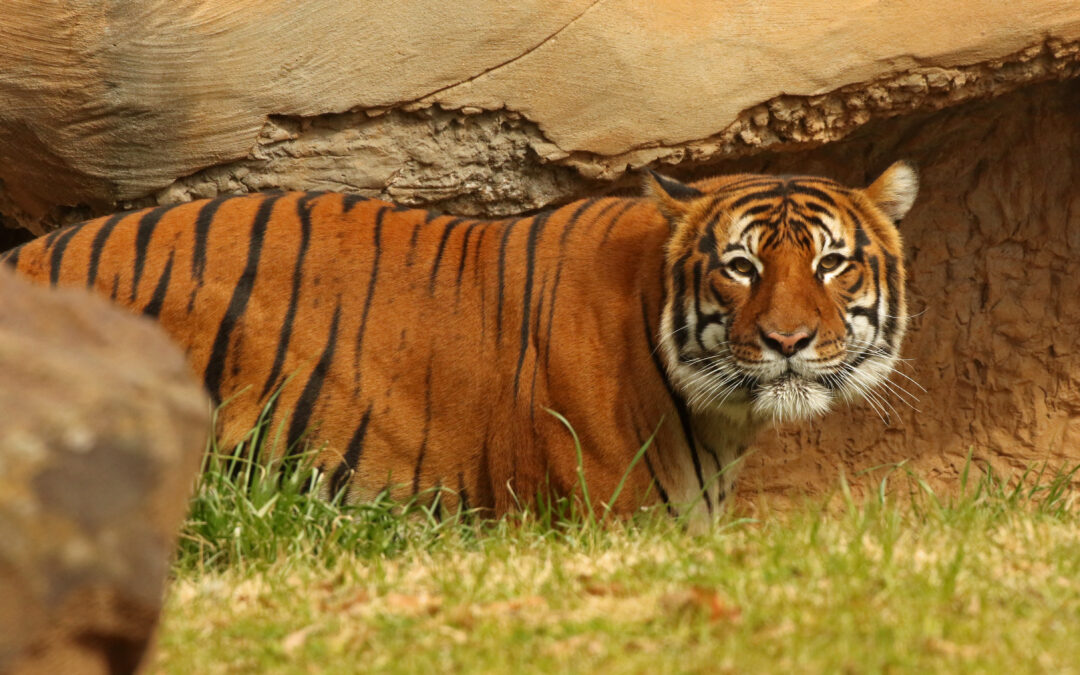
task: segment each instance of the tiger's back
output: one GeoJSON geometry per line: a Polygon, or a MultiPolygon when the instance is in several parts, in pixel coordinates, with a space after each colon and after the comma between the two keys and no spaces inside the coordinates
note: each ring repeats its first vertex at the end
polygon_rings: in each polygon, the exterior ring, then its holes
{"type": "MultiPolygon", "coordinates": [[[[50,234],[16,250],[8,261],[23,275],[65,286],[86,286],[158,321],[187,351],[189,362],[222,407],[220,434],[226,444],[240,440],[269,404],[271,425],[290,449],[306,437],[325,447],[320,457],[332,492],[345,486],[351,499],[367,499],[386,488],[398,498],[445,486],[444,504],[454,508],[457,493],[467,505],[501,512],[547,488],[572,493],[577,475],[564,469],[569,433],[546,409],[558,410],[574,422],[589,447],[606,447],[621,440],[635,448],[646,440],[670,406],[640,313],[659,315],[662,289],[658,259],[642,259],[641,250],[660,251],[668,232],[651,217],[652,209],[640,200],[594,199],[533,218],[493,221],[456,218],[338,194],[291,193],[229,197],[102,218],[50,234]],[[611,365],[622,361],[633,376],[654,380],[657,396],[637,411],[597,409],[597,400],[618,401],[623,383],[612,377],[611,365]],[[626,311],[626,345],[613,349],[604,336],[626,300],[616,289],[639,289],[647,300],[626,311]]],[[[645,494],[651,475],[633,476],[628,487],[645,494]]]]}

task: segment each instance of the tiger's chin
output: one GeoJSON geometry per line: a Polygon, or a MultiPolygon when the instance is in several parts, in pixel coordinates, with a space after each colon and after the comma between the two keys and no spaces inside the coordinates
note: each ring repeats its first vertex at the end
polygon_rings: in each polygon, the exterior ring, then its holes
{"type": "Polygon", "coordinates": [[[825,414],[830,410],[835,399],[834,394],[822,384],[805,378],[793,373],[786,373],[767,382],[757,384],[752,394],[752,411],[756,417],[778,423],[790,421],[804,421],[825,414]]]}

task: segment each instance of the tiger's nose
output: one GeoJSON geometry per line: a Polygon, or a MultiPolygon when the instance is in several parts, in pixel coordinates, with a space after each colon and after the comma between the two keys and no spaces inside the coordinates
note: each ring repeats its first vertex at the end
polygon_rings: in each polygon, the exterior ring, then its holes
{"type": "Polygon", "coordinates": [[[776,331],[769,331],[761,330],[761,339],[766,347],[780,353],[786,357],[790,357],[810,345],[816,333],[812,333],[806,329],[801,328],[793,332],[788,333],[776,331]]]}

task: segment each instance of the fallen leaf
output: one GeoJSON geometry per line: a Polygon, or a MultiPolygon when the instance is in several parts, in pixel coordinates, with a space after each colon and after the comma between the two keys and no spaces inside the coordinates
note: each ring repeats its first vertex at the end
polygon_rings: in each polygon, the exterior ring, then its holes
{"type": "Polygon", "coordinates": [[[392,612],[411,615],[419,615],[423,614],[434,615],[441,608],[442,598],[425,594],[417,595],[410,595],[391,593],[383,597],[386,608],[392,612]]]}
{"type": "Polygon", "coordinates": [[[291,655],[304,645],[309,635],[316,627],[313,623],[305,627],[295,631],[286,636],[282,641],[282,649],[287,655],[291,655]]]}
{"type": "Polygon", "coordinates": [[[676,613],[704,613],[708,618],[710,622],[738,622],[741,618],[741,609],[726,602],[721,595],[712,589],[696,586],[684,591],[669,593],[661,598],[661,606],[668,611],[676,613]]]}

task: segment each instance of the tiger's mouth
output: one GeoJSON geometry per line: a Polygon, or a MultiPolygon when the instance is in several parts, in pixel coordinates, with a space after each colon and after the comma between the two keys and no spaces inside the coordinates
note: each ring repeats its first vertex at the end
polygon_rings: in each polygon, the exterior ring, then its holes
{"type": "Polygon", "coordinates": [[[754,384],[751,395],[753,412],[756,416],[778,422],[804,420],[819,416],[829,411],[835,399],[833,392],[823,383],[817,380],[797,373],[793,370],[789,369],[781,374],[766,381],[759,380],[754,384]]]}
{"type": "Polygon", "coordinates": [[[804,363],[785,360],[764,360],[746,363],[736,358],[727,350],[712,354],[682,357],[674,374],[690,407],[695,410],[704,411],[732,406],[746,409],[748,414],[759,419],[777,422],[803,420],[823,414],[830,409],[837,394],[836,388],[819,369],[804,363]]]}

